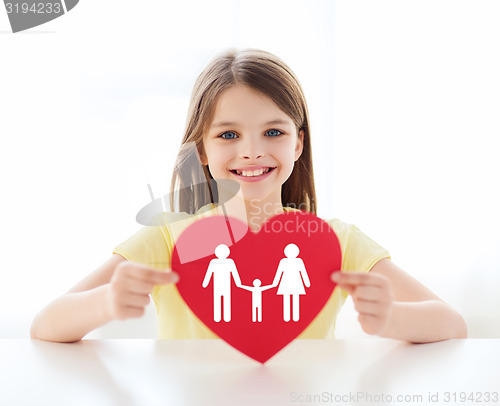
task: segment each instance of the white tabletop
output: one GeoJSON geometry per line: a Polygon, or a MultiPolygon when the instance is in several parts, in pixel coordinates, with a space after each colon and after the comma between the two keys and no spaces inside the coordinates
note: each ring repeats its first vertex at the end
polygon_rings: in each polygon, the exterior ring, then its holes
{"type": "Polygon", "coordinates": [[[238,352],[221,340],[86,340],[73,344],[61,344],[30,340],[0,340],[0,405],[236,405],[336,405],[391,404],[395,405],[460,404],[500,405],[500,400],[492,392],[500,392],[500,339],[479,339],[457,340],[429,344],[413,345],[393,340],[378,339],[325,341],[321,340],[296,340],[268,361],[264,366],[238,352]],[[462,402],[465,393],[470,398],[462,402]]]}

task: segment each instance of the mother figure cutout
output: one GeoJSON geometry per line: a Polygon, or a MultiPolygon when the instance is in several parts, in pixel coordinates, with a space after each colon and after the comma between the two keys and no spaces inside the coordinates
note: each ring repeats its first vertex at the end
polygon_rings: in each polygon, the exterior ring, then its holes
{"type": "Polygon", "coordinates": [[[298,321],[300,316],[299,308],[300,308],[299,300],[300,296],[305,294],[304,285],[310,288],[310,281],[304,264],[302,259],[297,257],[299,253],[299,249],[297,245],[290,243],[285,247],[284,252],[286,258],[281,259],[272,285],[278,287],[277,295],[283,295],[283,320],[286,322],[290,321],[290,296],[291,294],[293,304],[292,308],[293,316],[293,321],[298,321]]]}

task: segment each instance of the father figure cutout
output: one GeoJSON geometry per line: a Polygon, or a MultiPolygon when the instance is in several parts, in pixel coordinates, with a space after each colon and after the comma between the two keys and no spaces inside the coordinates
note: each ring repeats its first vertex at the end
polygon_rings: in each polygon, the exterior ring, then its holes
{"type": "Polygon", "coordinates": [[[241,281],[235,264],[233,260],[228,258],[230,251],[227,245],[221,244],[215,248],[215,254],[217,258],[210,261],[209,265],[202,284],[203,289],[207,287],[213,274],[213,289],[214,311],[214,322],[221,322],[221,302],[223,299],[223,314],[225,323],[231,321],[231,274],[235,282],[236,286],[241,286],[241,281]]]}

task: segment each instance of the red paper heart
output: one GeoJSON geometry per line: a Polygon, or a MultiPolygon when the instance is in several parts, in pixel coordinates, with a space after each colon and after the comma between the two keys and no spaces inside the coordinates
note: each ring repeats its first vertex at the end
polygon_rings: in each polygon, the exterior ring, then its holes
{"type": "MultiPolygon", "coordinates": [[[[232,346],[250,357],[263,363],[292,341],[311,323],[327,302],[335,286],[330,277],[331,272],[341,268],[341,251],[337,236],[328,224],[313,214],[298,211],[278,215],[267,221],[256,235],[244,223],[236,219],[219,216],[208,217],[197,221],[188,227],[177,240],[172,257],[172,269],[179,273],[178,291],[194,314],[213,332],[232,346]],[[297,257],[302,260],[310,283],[309,288],[303,273],[299,275],[300,261],[286,260],[280,268],[285,270],[287,277],[281,275],[281,285],[261,292],[261,322],[257,321],[257,313],[253,308],[253,292],[236,287],[234,278],[227,273],[228,262],[215,257],[215,248],[221,244],[228,245],[230,252],[228,258],[234,261],[242,284],[253,288],[254,279],[259,279],[262,287],[272,284],[281,260],[285,258],[284,249],[290,243],[294,244],[301,250],[297,257]],[[229,282],[230,297],[225,299],[231,306],[231,321],[214,321],[214,291],[229,282]],[[290,321],[284,321],[284,296],[276,293],[301,292],[305,294],[290,295],[290,321]],[[210,279],[206,288],[202,287],[211,260],[218,276],[217,289],[215,285],[215,276],[209,272],[210,279]],[[293,308],[299,308],[298,321],[293,320],[293,308]],[[299,305],[294,307],[293,296],[298,297],[299,305]],[[286,285],[293,286],[289,290],[286,285]]],[[[222,316],[224,316],[224,300],[222,300],[222,316]]]]}

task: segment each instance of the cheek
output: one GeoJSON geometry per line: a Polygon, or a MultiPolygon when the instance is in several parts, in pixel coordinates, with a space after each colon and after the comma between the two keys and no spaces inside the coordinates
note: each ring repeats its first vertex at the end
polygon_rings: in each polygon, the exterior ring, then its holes
{"type": "Polygon", "coordinates": [[[206,152],[207,157],[206,160],[210,169],[212,173],[215,171],[223,171],[229,162],[230,156],[225,149],[211,149],[209,148],[206,152]]]}
{"type": "Polygon", "coordinates": [[[276,151],[276,156],[280,162],[282,166],[287,167],[293,167],[295,160],[295,145],[287,144],[285,145],[284,145],[276,151]]]}

